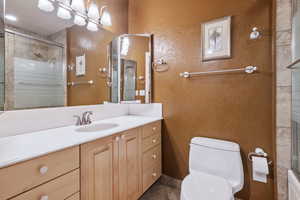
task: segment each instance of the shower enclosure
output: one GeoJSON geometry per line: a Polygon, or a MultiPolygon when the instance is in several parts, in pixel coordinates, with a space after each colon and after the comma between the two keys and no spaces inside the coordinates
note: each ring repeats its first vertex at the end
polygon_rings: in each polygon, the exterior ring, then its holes
{"type": "Polygon", "coordinates": [[[300,58],[300,0],[294,0],[293,5],[293,46],[293,59],[294,63],[297,63],[297,64],[292,67],[292,122],[292,168],[295,174],[300,178],[300,62],[298,63],[297,62],[300,58]]]}
{"type": "Polygon", "coordinates": [[[5,68],[9,73],[7,73],[5,78],[6,82],[5,95],[5,110],[52,107],[65,106],[66,98],[66,73],[63,64],[63,47],[51,43],[46,42],[43,40],[34,39],[18,32],[9,30],[6,30],[5,37],[6,52],[5,59],[6,63],[5,68]]]}

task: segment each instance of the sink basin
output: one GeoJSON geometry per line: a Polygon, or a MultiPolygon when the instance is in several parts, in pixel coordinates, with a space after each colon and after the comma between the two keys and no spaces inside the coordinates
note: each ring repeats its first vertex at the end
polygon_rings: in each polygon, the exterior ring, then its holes
{"type": "Polygon", "coordinates": [[[75,130],[78,132],[96,132],[110,129],[114,128],[118,126],[118,124],[112,123],[100,123],[102,124],[97,124],[85,126],[81,127],[75,130]]]}

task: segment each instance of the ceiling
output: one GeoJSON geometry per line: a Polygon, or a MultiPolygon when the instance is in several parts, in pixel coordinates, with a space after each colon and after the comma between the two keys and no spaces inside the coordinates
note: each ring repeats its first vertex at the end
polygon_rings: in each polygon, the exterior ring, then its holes
{"type": "Polygon", "coordinates": [[[49,13],[42,11],[37,7],[38,3],[38,0],[7,0],[6,3],[6,14],[15,15],[19,19],[15,22],[11,22],[13,21],[6,20],[6,24],[8,24],[26,31],[29,31],[44,36],[48,36],[58,32],[70,26],[74,25],[72,20],[65,20],[61,19],[56,16],[57,8],[54,12],[49,13]]]}

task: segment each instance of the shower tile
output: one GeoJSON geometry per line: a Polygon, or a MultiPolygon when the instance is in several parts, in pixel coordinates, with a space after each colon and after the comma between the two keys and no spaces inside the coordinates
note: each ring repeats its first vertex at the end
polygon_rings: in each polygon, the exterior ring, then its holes
{"type": "Polygon", "coordinates": [[[278,113],[276,117],[277,127],[291,127],[291,87],[277,87],[277,98],[276,96],[277,102],[277,113],[278,113]]]}
{"type": "Polygon", "coordinates": [[[277,47],[277,56],[276,60],[277,64],[276,63],[277,69],[277,86],[291,86],[291,70],[287,69],[286,66],[290,64],[292,59],[291,54],[291,46],[289,45],[285,45],[287,46],[281,46],[277,47]]]}
{"type": "Polygon", "coordinates": [[[287,169],[291,168],[291,134],[290,136],[291,130],[288,128],[277,128],[277,166],[287,168],[287,169]]]}
{"type": "Polygon", "coordinates": [[[276,44],[278,47],[281,46],[291,45],[292,38],[292,34],[291,30],[287,30],[283,31],[278,31],[276,35],[276,44]]]}
{"type": "Polygon", "coordinates": [[[159,181],[158,181],[138,200],[180,200],[180,189],[178,188],[171,187],[163,184],[159,181]]]}
{"type": "Polygon", "coordinates": [[[276,27],[277,31],[290,30],[291,30],[291,0],[277,0],[277,22],[276,27]]]}
{"type": "Polygon", "coordinates": [[[288,198],[288,182],[287,178],[288,174],[288,169],[283,167],[277,167],[277,184],[278,196],[278,200],[287,200],[288,198]]]}

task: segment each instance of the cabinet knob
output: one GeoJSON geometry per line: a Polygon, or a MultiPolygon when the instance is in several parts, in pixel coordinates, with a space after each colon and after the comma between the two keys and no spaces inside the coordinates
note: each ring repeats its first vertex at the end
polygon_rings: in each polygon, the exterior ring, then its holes
{"type": "MultiPolygon", "coordinates": [[[[47,166],[43,166],[39,169],[40,173],[40,174],[44,175],[45,174],[48,172],[48,167],[47,166]]],[[[44,200],[44,199],[43,198],[43,200],[44,200]]]]}
{"type": "Polygon", "coordinates": [[[152,130],[155,131],[158,129],[155,127],[153,127],[152,130]]]}
{"type": "Polygon", "coordinates": [[[152,156],[153,159],[156,159],[157,157],[156,153],[155,155],[154,153],[152,156]]]}
{"type": "Polygon", "coordinates": [[[158,140],[154,139],[153,138],[152,143],[156,143],[156,141],[158,140]]]}
{"type": "Polygon", "coordinates": [[[118,137],[115,138],[115,141],[119,141],[120,139],[119,135],[118,137]]]}
{"type": "Polygon", "coordinates": [[[155,177],[157,176],[157,173],[153,173],[152,176],[155,177]]]}
{"type": "Polygon", "coordinates": [[[48,196],[44,195],[42,196],[41,196],[40,200],[48,200],[50,198],[48,196]]]}

